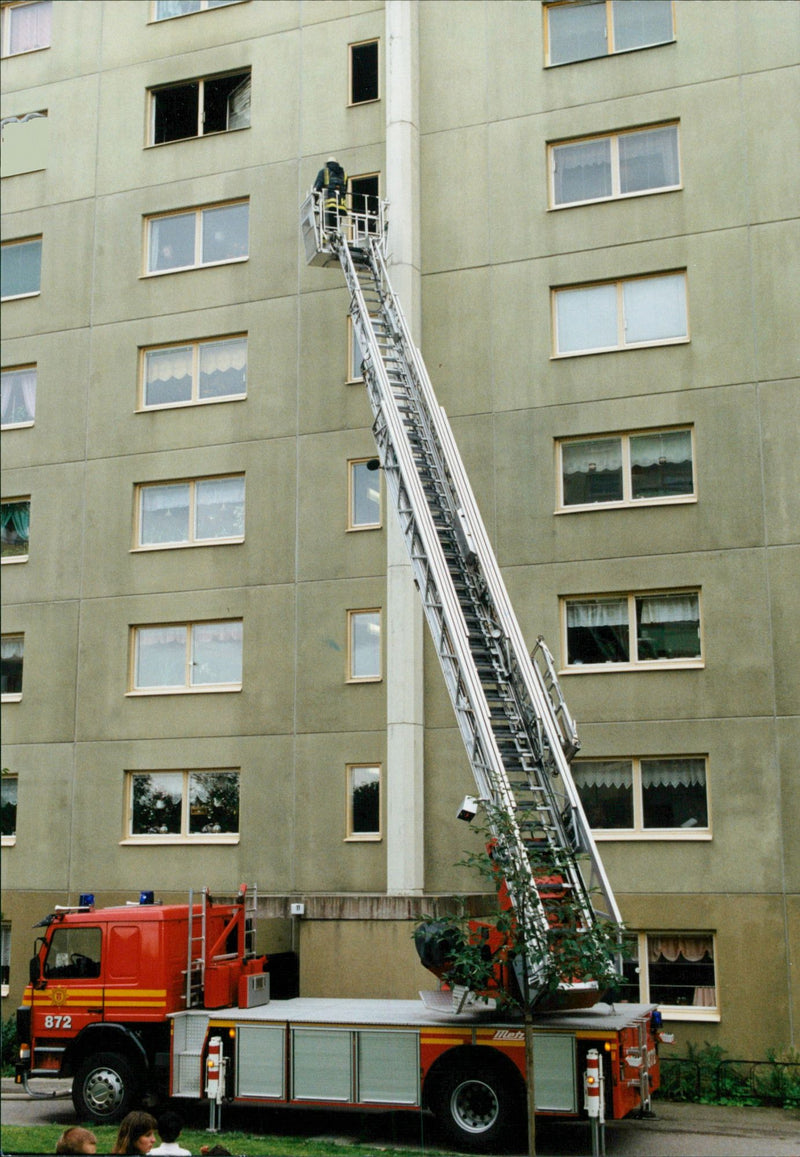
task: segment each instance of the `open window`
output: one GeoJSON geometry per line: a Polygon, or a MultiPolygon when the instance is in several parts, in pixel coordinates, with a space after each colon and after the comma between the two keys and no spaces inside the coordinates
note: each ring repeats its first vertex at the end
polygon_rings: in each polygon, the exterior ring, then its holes
{"type": "Polygon", "coordinates": [[[356,105],[379,100],[379,43],[377,39],[350,45],[349,90],[349,104],[356,105]]]}
{"type": "Polygon", "coordinates": [[[159,144],[248,127],[250,123],[251,74],[249,69],[241,72],[197,79],[150,90],[151,110],[149,144],[159,144]]]}

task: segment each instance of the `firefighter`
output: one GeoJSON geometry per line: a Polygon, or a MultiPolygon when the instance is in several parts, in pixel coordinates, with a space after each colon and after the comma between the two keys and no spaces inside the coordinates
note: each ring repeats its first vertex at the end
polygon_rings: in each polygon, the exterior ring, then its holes
{"type": "Polygon", "coordinates": [[[345,202],[347,187],[347,176],[344,170],[335,157],[331,156],[317,175],[314,185],[315,191],[323,191],[323,198],[325,210],[325,229],[334,232],[338,230],[340,216],[347,213],[345,202]]]}

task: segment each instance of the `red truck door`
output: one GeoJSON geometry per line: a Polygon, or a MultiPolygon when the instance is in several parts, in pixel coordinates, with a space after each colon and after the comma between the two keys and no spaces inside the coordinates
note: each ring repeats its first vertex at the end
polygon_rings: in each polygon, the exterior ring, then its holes
{"type": "Polygon", "coordinates": [[[68,1043],[88,1024],[102,1019],[104,1014],[101,978],[102,952],[102,933],[100,927],[71,927],[64,925],[53,930],[39,980],[34,986],[32,1015],[34,1039],[43,1043],[41,1054],[33,1056],[33,1069],[56,1068],[60,1062],[59,1045],[68,1043]],[[45,1044],[45,1040],[52,1046],[52,1053],[45,1044]]]}

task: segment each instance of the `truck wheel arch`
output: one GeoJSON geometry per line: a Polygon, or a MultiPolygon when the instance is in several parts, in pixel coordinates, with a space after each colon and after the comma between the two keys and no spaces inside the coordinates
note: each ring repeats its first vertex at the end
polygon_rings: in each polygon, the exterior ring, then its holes
{"type": "Polygon", "coordinates": [[[524,1122],[525,1106],[525,1086],[518,1069],[506,1056],[491,1048],[468,1046],[453,1049],[438,1059],[428,1072],[423,1089],[424,1104],[432,1110],[449,1140],[462,1150],[477,1151],[491,1150],[524,1122]]]}
{"type": "Polygon", "coordinates": [[[88,1056],[102,1052],[112,1052],[124,1058],[134,1071],[141,1073],[143,1079],[149,1068],[147,1053],[144,1046],[138,1037],[121,1025],[105,1023],[95,1023],[86,1027],[73,1041],[63,1059],[61,1069],[62,1076],[69,1076],[74,1074],[88,1056]]]}

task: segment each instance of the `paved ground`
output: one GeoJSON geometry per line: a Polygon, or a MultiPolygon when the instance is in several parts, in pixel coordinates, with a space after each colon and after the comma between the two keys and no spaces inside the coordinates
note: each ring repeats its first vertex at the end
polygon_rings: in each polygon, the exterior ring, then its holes
{"type": "MultiPolygon", "coordinates": [[[[800,1110],[763,1109],[679,1104],[656,1101],[656,1119],[609,1122],[605,1132],[605,1157],[800,1157],[800,1110]]],[[[379,1153],[380,1147],[393,1143],[418,1148],[423,1155],[428,1146],[441,1145],[431,1119],[413,1114],[380,1114],[365,1118],[358,1114],[301,1113],[285,1110],[267,1110],[254,1114],[236,1109],[223,1109],[223,1124],[257,1132],[259,1126],[273,1134],[297,1134],[329,1138],[332,1156],[336,1154],[336,1140],[342,1138],[372,1142],[379,1153]]],[[[9,1124],[57,1123],[65,1126],[76,1121],[69,1095],[50,1100],[30,1100],[12,1080],[2,1079],[2,1122],[9,1124]]],[[[540,1122],[537,1132],[537,1153],[542,1157],[585,1157],[592,1152],[590,1128],[584,1124],[557,1124],[540,1122]]],[[[68,1095],[69,1082],[37,1082],[39,1088],[68,1095]]],[[[520,1149],[513,1157],[522,1157],[520,1149]]]]}

